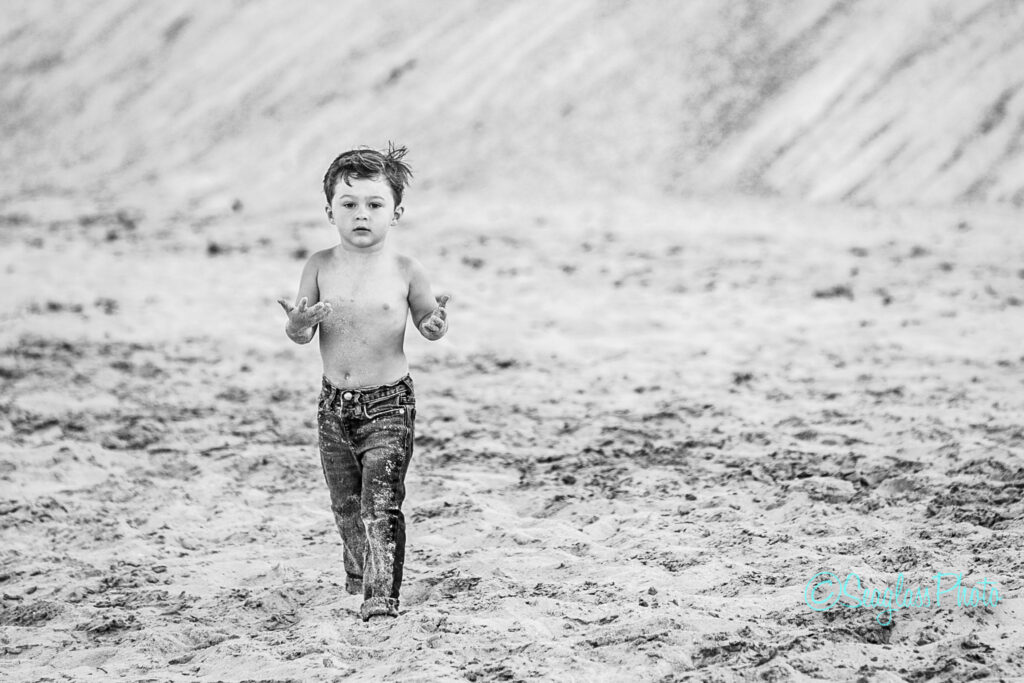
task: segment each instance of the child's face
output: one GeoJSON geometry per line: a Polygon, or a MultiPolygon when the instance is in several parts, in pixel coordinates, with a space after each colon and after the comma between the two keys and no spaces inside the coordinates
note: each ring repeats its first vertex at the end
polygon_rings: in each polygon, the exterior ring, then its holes
{"type": "Polygon", "coordinates": [[[402,214],[404,207],[395,207],[392,192],[388,183],[383,178],[367,179],[351,178],[348,185],[343,179],[339,179],[335,187],[333,200],[326,209],[330,222],[336,226],[343,244],[358,250],[371,249],[382,245],[391,226],[395,225],[402,214]]]}

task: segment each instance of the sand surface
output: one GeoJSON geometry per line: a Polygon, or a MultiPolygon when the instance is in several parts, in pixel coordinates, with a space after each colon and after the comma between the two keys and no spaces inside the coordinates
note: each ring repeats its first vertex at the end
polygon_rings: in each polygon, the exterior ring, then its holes
{"type": "Polygon", "coordinates": [[[565,1],[394,0],[205,2],[27,0],[5,3],[0,52],[0,681],[904,681],[1023,680],[1024,456],[1024,3],[1015,0],[565,1]],[[437,293],[450,293],[451,333],[435,344],[410,333],[406,346],[419,397],[416,448],[407,482],[408,551],[399,619],[360,621],[360,598],[344,593],[341,551],[316,450],[317,347],[290,343],[276,298],[294,296],[305,255],[337,243],[323,213],[319,182],[333,155],[357,145],[381,146],[407,144],[415,176],[394,241],[426,264],[437,293]],[[864,588],[933,587],[936,572],[961,572],[968,587],[987,579],[1001,591],[998,605],[902,609],[883,627],[869,608],[811,611],[804,586],[819,572],[859,575],[864,588]]]}
{"type": "Polygon", "coordinates": [[[471,211],[425,206],[392,234],[397,247],[419,253],[441,291],[453,294],[450,335],[436,344],[409,336],[407,349],[419,393],[416,451],[407,482],[408,547],[401,617],[361,622],[358,597],[344,594],[340,549],[315,448],[315,402],[320,370],[317,349],[288,342],[276,297],[293,295],[302,262],[295,254],[331,244],[331,229],[316,218],[287,222],[227,214],[152,226],[116,217],[7,223],[0,248],[0,450],[2,552],[1,664],[10,680],[563,680],[949,680],[1024,676],[1021,590],[1024,378],[1020,215],[1000,210],[872,211],[748,201],[563,206],[544,213],[466,199],[471,211]],[[813,613],[803,601],[806,581],[822,570],[856,573],[871,586],[927,582],[939,570],[996,582],[1003,599],[996,607],[904,609],[883,629],[868,608],[813,613]]]}
{"type": "Polygon", "coordinates": [[[148,191],[185,212],[225,210],[236,198],[253,210],[308,204],[332,156],[357,143],[380,147],[392,139],[411,148],[419,198],[459,191],[524,199],[550,187],[575,196],[586,186],[629,196],[638,186],[673,196],[735,190],[832,201],[945,204],[954,200],[1024,205],[1024,3],[1017,0],[790,0],[780,4],[743,0],[582,0],[491,2],[463,0],[308,0],[302,12],[286,0],[138,2],[134,0],[23,0],[12,4],[0,33],[0,135],[0,198],[33,193],[80,206],[99,197],[121,204],[148,191]]]}

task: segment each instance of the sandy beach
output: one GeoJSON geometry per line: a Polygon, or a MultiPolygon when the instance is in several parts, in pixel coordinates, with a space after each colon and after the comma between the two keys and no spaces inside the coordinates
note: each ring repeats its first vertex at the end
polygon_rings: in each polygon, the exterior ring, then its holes
{"type": "Polygon", "coordinates": [[[739,3],[691,2],[679,13],[569,1],[543,15],[536,3],[387,4],[347,43],[322,4],[307,15],[270,1],[243,4],[21,4],[6,35],[0,238],[0,679],[15,681],[905,681],[1024,680],[1024,501],[1024,224],[1019,82],[1021,12],[1014,3],[795,4],[785,12],[739,3]],[[316,346],[289,342],[277,298],[293,298],[305,257],[336,242],[317,182],[343,145],[408,144],[415,175],[403,219],[388,238],[427,266],[436,293],[451,294],[449,335],[428,343],[410,328],[405,344],[418,399],[415,452],[406,482],[407,551],[400,617],[362,622],[359,597],[345,594],[342,554],[316,447],[316,401],[322,370],[316,346]],[[886,591],[932,598],[888,612],[875,604],[886,591]],[[857,596],[841,599],[815,576],[842,581],[857,596]]]}
{"type": "Polygon", "coordinates": [[[11,226],[4,232],[3,290],[39,285],[3,313],[3,613],[4,668],[17,680],[746,680],[887,680],[962,680],[982,675],[1020,676],[1021,446],[1020,276],[1001,256],[1024,246],[1015,221],[997,212],[875,212],[734,201],[727,206],[679,204],[635,230],[587,220],[585,212],[544,217],[558,241],[520,229],[538,220],[500,207],[485,232],[451,218],[441,230],[412,227],[394,236],[442,273],[441,286],[455,295],[450,336],[434,344],[408,336],[408,351],[422,398],[406,512],[410,533],[401,618],[360,622],[357,597],[344,594],[340,550],[315,449],[314,415],[320,361],[314,347],[288,343],[274,299],[290,291],[304,240],[278,238],[272,227],[246,226],[248,238],[222,254],[194,241],[145,239],[109,225],[11,226]],[[1004,596],[997,606],[901,609],[887,628],[866,608],[813,612],[804,601],[805,585],[816,572],[857,573],[866,585],[928,584],[936,572],[962,572],[971,585],[987,577],[1004,596]]]}

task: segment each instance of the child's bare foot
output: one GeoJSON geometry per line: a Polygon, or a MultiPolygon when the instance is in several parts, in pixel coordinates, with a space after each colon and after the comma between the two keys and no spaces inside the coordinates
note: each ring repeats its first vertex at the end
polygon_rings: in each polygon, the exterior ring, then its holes
{"type": "Polygon", "coordinates": [[[350,594],[362,594],[363,590],[362,577],[346,577],[346,592],[350,594]]]}

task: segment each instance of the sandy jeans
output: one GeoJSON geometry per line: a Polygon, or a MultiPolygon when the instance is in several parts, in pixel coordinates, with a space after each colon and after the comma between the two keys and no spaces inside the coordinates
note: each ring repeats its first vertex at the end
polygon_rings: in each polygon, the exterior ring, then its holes
{"type": "Polygon", "coordinates": [[[412,456],[416,410],[413,382],[408,375],[394,383],[366,389],[341,389],[324,378],[318,408],[319,447],[324,474],[329,490],[334,518],[343,541],[346,588],[351,594],[362,591],[364,599],[360,612],[363,619],[382,614],[397,616],[405,550],[405,520],[401,508],[405,495],[404,479],[412,456]]]}

